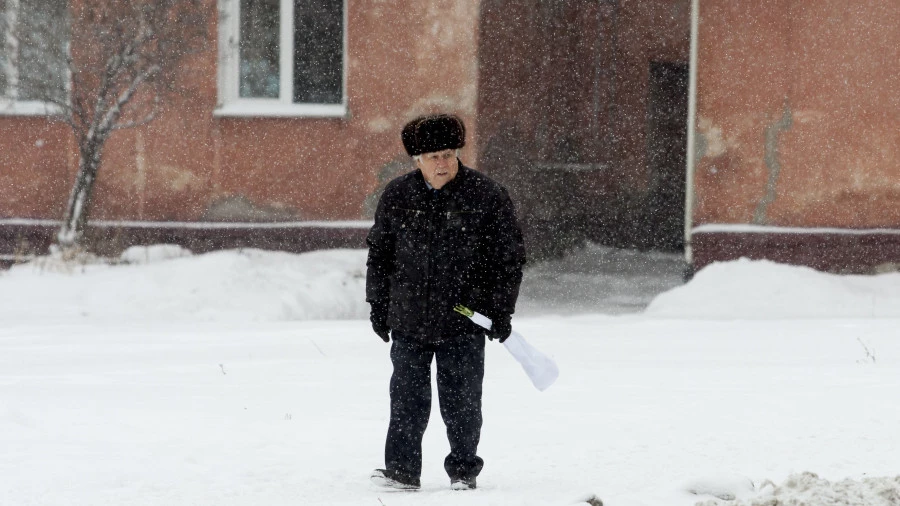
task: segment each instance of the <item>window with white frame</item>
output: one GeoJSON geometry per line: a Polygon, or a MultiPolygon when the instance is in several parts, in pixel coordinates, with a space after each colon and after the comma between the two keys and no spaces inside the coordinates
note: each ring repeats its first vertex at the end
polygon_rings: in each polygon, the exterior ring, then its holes
{"type": "Polygon", "coordinates": [[[66,53],[68,45],[67,12],[67,0],[0,0],[0,114],[40,115],[53,113],[55,109],[51,103],[64,101],[67,93],[66,81],[67,75],[66,53]]]}
{"type": "Polygon", "coordinates": [[[344,116],[346,112],[345,82],[346,78],[346,0],[220,0],[219,105],[216,114],[224,116],[344,116]]]}

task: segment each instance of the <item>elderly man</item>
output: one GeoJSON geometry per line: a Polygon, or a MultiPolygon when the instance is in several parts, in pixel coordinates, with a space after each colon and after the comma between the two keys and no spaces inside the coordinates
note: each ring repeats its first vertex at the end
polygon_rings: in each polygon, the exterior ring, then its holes
{"type": "Polygon", "coordinates": [[[501,185],[458,161],[459,149],[465,145],[465,126],[455,115],[438,114],[417,118],[405,125],[400,138],[419,169],[390,181],[378,203],[374,225],[369,233],[366,288],[373,330],[385,343],[393,340],[390,353],[393,369],[390,385],[390,417],[385,450],[385,469],[376,469],[371,478],[379,486],[402,489],[419,489],[422,463],[422,441],[431,409],[431,361],[436,360],[439,404],[451,449],[443,464],[454,490],[473,490],[484,461],[476,454],[482,423],[481,401],[484,372],[485,331],[452,309],[459,303],[492,318],[493,325],[486,337],[502,342],[511,334],[511,320],[519,290],[525,258],[523,240],[509,195],[501,185]]]}

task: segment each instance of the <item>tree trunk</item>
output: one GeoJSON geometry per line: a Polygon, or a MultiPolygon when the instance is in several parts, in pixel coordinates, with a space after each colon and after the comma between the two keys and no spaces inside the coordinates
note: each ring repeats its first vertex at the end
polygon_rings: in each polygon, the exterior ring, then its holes
{"type": "Polygon", "coordinates": [[[91,200],[97,173],[100,163],[100,153],[103,143],[101,139],[86,143],[87,147],[80,152],[79,167],[61,227],[57,235],[57,242],[62,249],[72,249],[80,245],[87,222],[91,200]]]}

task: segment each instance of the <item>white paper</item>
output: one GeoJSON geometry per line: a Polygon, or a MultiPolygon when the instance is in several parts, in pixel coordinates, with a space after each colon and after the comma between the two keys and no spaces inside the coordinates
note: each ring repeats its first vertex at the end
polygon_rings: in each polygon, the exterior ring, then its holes
{"type": "Polygon", "coordinates": [[[520,364],[530,379],[533,384],[538,390],[543,391],[550,387],[557,380],[559,373],[558,365],[551,359],[536,349],[527,342],[522,335],[513,330],[510,335],[503,343],[506,348],[510,353],[520,364]]]}
{"type": "MultiPolygon", "coordinates": [[[[521,334],[513,330],[510,335],[503,343],[508,352],[519,362],[533,384],[538,390],[543,391],[550,387],[558,379],[559,371],[557,364],[550,358],[539,351],[528,343],[521,334]]],[[[493,324],[489,318],[475,311],[471,317],[473,322],[484,328],[489,330],[493,324]]]]}
{"type": "Polygon", "coordinates": [[[488,330],[492,327],[492,321],[486,316],[478,312],[474,312],[471,320],[478,325],[488,330]]]}

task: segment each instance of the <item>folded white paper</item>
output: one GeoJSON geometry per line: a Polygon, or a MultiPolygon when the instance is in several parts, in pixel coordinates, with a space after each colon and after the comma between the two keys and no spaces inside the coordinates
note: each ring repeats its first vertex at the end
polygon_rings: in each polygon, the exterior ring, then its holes
{"type": "MultiPolygon", "coordinates": [[[[556,380],[559,374],[558,366],[553,360],[542,353],[528,343],[521,334],[513,330],[510,335],[503,343],[506,349],[522,367],[535,387],[542,392],[550,387],[556,380]]],[[[474,323],[488,330],[492,327],[492,321],[486,316],[459,305],[454,310],[470,318],[474,323]]]]}
{"type": "Polygon", "coordinates": [[[472,316],[469,317],[473,322],[482,327],[489,330],[492,326],[492,321],[486,316],[480,313],[476,312],[472,312],[472,316]]]}
{"type": "Polygon", "coordinates": [[[559,373],[558,365],[551,359],[536,349],[527,342],[522,335],[513,330],[510,335],[503,343],[506,348],[509,352],[520,364],[530,379],[533,384],[538,390],[543,391],[550,387],[557,380],[559,373]]]}

